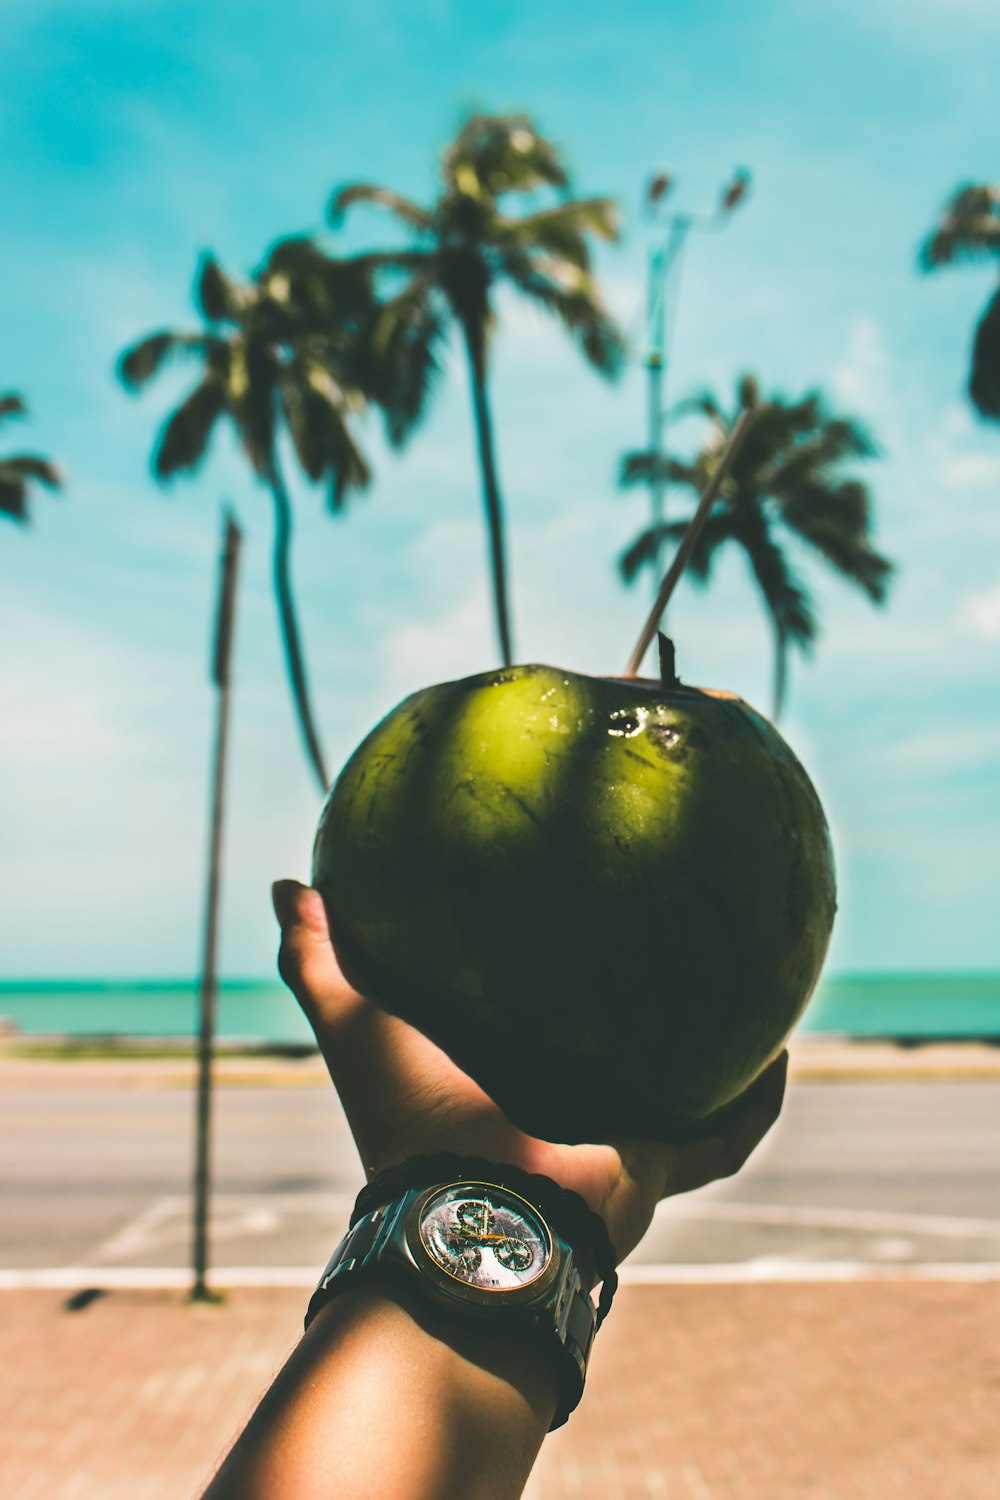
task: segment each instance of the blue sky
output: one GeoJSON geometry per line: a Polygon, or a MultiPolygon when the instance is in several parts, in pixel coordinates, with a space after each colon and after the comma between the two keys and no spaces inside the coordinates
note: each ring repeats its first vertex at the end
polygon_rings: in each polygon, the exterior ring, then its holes
{"type": "MultiPolygon", "coordinates": [[[[613,193],[623,205],[625,237],[600,255],[601,281],[627,328],[640,327],[649,232],[637,213],[642,181],[657,161],[677,170],[677,206],[708,207],[737,162],[753,169],[754,195],[723,233],[691,241],[678,303],[669,383],[674,394],[707,384],[726,394],[743,368],[789,396],[814,386],[871,424],[885,451],[865,472],[877,500],[878,542],[900,565],[887,611],[804,565],[819,601],[824,634],[813,662],[794,661],[784,731],[815,777],[834,829],[842,894],[831,971],[1000,967],[996,849],[1000,840],[1000,433],[975,421],[962,394],[972,327],[995,281],[995,266],[924,279],[915,272],[915,248],[957,182],[998,177],[995,75],[1000,13],[989,0],[820,0],[598,5],[386,0],[360,5],[176,0],[36,0],[0,11],[0,129],[4,142],[4,232],[0,240],[0,387],[28,395],[31,423],[4,429],[2,452],[33,448],[60,458],[69,475],[62,498],[38,497],[29,530],[0,525],[0,675],[5,713],[0,749],[0,972],[6,975],[186,975],[197,966],[213,703],[205,673],[222,501],[233,503],[247,532],[239,610],[222,958],[228,974],[265,975],[274,969],[269,880],[307,872],[318,803],[292,726],[269,585],[270,505],[224,438],[198,476],[160,492],[148,475],[157,424],[186,384],[181,371],[130,399],[113,382],[115,355],[139,333],[190,322],[194,263],[206,247],[243,275],[281,233],[319,231],[333,185],[369,177],[425,199],[433,193],[437,155],[466,108],[525,108],[568,153],[579,193],[613,193]]],[[[296,572],[311,675],[330,762],[339,765],[373,722],[411,688],[494,664],[468,392],[456,349],[429,419],[402,455],[387,454],[374,421],[364,431],[378,481],[342,518],[327,515],[321,494],[296,481],[296,572]]],[[[643,440],[645,390],[638,364],[612,389],[592,374],[549,322],[507,300],[494,361],[494,409],[510,528],[517,656],[595,672],[619,671],[640,625],[647,593],[618,583],[612,560],[644,519],[643,497],[614,491],[616,455],[643,440]]],[[[770,675],[769,634],[739,558],[721,565],[707,594],[682,584],[671,622],[685,679],[734,689],[767,711],[770,675]]],[[[358,215],[341,247],[377,242],[384,222],[358,215]]]]}

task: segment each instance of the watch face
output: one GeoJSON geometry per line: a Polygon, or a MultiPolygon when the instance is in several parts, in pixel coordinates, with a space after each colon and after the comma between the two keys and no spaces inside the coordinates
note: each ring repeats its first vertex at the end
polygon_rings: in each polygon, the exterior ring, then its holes
{"type": "Polygon", "coordinates": [[[501,1293],[532,1286],[547,1270],[553,1258],[552,1240],[540,1215],[524,1200],[509,1190],[479,1183],[460,1183],[436,1190],[423,1202],[418,1224],[419,1243],[432,1263],[456,1281],[485,1293],[501,1293]]]}

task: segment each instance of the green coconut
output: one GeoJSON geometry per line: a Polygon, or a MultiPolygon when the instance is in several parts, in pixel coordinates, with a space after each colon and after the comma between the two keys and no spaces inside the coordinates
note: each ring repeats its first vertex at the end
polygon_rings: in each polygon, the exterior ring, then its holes
{"type": "Polygon", "coordinates": [[[519,1127],[543,1138],[573,1142],[628,1136],[683,1139],[709,1130],[777,1053],[806,1006],[821,970],[836,907],[831,844],[821,804],[803,767],[773,726],[738,696],[682,686],[668,669],[665,680],[592,678],[546,665],[524,665],[428,687],[411,695],[377,726],[351,757],[326,801],[315,843],[313,880],[325,900],[341,965],[359,990],[424,1031],[485,1089],[519,1127]]]}

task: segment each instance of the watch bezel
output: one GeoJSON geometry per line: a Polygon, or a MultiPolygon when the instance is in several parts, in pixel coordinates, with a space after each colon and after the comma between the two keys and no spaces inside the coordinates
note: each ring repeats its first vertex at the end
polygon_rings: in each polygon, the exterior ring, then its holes
{"type": "Polygon", "coordinates": [[[414,1263],[439,1291],[451,1300],[481,1308],[503,1308],[535,1302],[549,1290],[559,1274],[561,1258],[557,1241],[544,1215],[536,1205],[514,1190],[502,1184],[479,1179],[459,1179],[452,1182],[438,1183],[422,1192],[411,1204],[405,1216],[404,1233],[408,1252],[414,1263]],[[446,1270],[426,1248],[419,1231],[424,1212],[431,1200],[451,1191],[460,1193],[485,1189],[521,1203],[542,1228],[547,1243],[547,1261],[542,1271],[523,1286],[490,1289],[471,1284],[446,1270]]]}

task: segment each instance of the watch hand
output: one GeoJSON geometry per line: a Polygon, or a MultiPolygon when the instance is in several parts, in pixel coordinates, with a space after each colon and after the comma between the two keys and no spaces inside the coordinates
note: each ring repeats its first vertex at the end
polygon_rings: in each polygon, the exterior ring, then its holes
{"type": "Polygon", "coordinates": [[[477,1244],[496,1243],[524,1244],[524,1242],[512,1236],[504,1235],[478,1234],[471,1231],[466,1231],[461,1234],[462,1239],[467,1239],[477,1244]]]}

